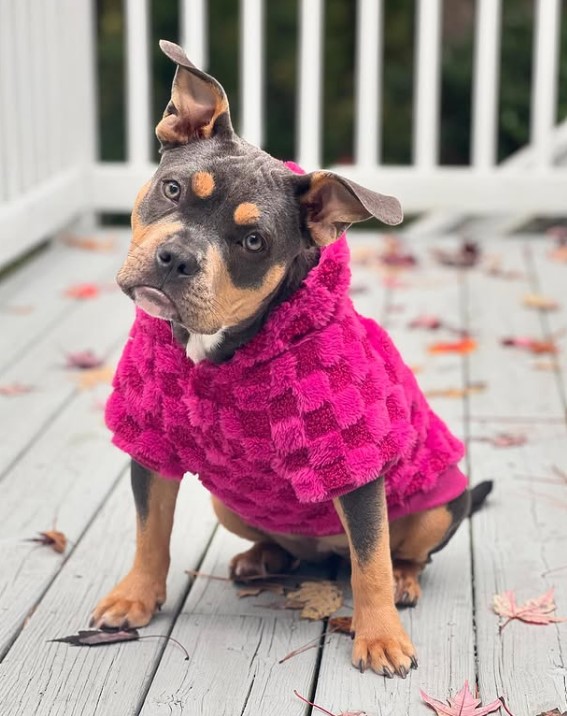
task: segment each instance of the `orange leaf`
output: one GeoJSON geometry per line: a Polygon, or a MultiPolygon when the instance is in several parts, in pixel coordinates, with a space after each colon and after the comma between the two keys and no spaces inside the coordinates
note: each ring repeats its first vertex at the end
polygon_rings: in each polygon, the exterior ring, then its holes
{"type": "Polygon", "coordinates": [[[29,539],[29,541],[37,542],[42,545],[49,546],[57,553],[62,553],[65,551],[67,543],[67,539],[64,533],[54,530],[49,531],[40,532],[38,537],[29,539]]]}
{"type": "Polygon", "coordinates": [[[67,297],[79,300],[91,299],[99,296],[100,292],[100,288],[94,283],[81,283],[70,286],[66,289],[65,294],[67,297]]]}
{"type": "Polygon", "coordinates": [[[466,337],[460,340],[452,342],[437,342],[430,345],[428,349],[429,353],[434,354],[452,353],[463,354],[467,354],[472,352],[477,349],[477,344],[475,340],[469,337],[466,337]]]}
{"type": "Polygon", "coordinates": [[[557,310],[559,307],[559,303],[550,297],[540,294],[532,293],[524,295],[523,304],[525,307],[548,311],[557,310]]]}

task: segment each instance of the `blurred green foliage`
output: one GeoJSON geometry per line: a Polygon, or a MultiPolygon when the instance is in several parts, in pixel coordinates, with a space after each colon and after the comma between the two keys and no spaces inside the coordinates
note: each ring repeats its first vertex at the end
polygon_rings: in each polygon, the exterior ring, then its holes
{"type": "MultiPolygon", "coordinates": [[[[356,6],[355,0],[327,0],[325,12],[323,106],[324,141],[323,152],[325,165],[352,161],[354,119],[353,115],[356,6]]],[[[470,156],[471,88],[474,38],[474,0],[446,0],[443,31],[441,97],[441,124],[440,159],[443,164],[467,164],[470,156]]],[[[415,10],[415,0],[386,0],[385,9],[382,158],[387,164],[408,164],[411,160],[412,146],[415,10]]],[[[298,6],[295,0],[265,0],[266,112],[266,150],[279,158],[292,158],[296,143],[297,47],[298,6]]],[[[529,140],[533,29],[533,0],[503,0],[503,26],[501,51],[500,105],[498,135],[499,158],[503,159],[529,140]]],[[[100,145],[100,155],[103,160],[120,160],[126,157],[124,14],[122,0],[97,0],[100,145]]],[[[221,81],[230,99],[233,121],[238,129],[239,104],[238,85],[238,2],[234,0],[209,0],[209,72],[221,81]]],[[[159,37],[178,41],[179,13],[177,0],[151,0],[151,62],[142,71],[151,71],[153,114],[157,123],[168,100],[173,71],[170,61],[161,54],[157,45],[159,37]]],[[[567,116],[567,24],[562,22],[558,119],[567,116]]],[[[153,144],[157,156],[157,140],[153,144]]]]}

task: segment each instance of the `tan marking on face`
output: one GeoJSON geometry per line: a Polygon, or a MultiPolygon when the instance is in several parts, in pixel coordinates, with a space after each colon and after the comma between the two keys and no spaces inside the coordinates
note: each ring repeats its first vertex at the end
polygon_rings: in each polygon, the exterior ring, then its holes
{"type": "Polygon", "coordinates": [[[196,172],[193,176],[191,182],[191,188],[195,195],[202,199],[209,197],[213,192],[215,188],[215,183],[213,175],[207,172],[196,172]]]}
{"type": "MultiPolygon", "coordinates": [[[[214,310],[207,315],[199,315],[201,325],[206,325],[206,330],[213,332],[221,328],[234,326],[254,315],[259,309],[263,301],[276,289],[284,275],[285,269],[283,265],[276,265],[270,268],[260,286],[256,288],[240,288],[234,285],[227,268],[225,261],[218,248],[213,246],[209,250],[207,254],[205,268],[201,283],[206,304],[214,303],[214,310]],[[211,302],[206,301],[207,294],[215,300],[211,302]]],[[[205,328],[200,329],[205,332],[205,328]]]]}
{"type": "Polygon", "coordinates": [[[139,211],[140,205],[143,201],[148,192],[151,185],[151,180],[148,180],[139,190],[136,196],[131,216],[131,225],[133,233],[134,234],[140,230],[142,226],[139,215],[139,211]]]}
{"type": "Polygon", "coordinates": [[[237,206],[234,212],[234,220],[237,225],[251,225],[257,222],[260,216],[260,209],[256,204],[245,202],[237,206]]]}

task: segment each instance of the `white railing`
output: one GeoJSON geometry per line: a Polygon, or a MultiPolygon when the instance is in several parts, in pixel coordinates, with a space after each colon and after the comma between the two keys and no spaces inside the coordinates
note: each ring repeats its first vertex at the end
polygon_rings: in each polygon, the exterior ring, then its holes
{"type": "MultiPolygon", "coordinates": [[[[149,0],[125,0],[127,107],[127,161],[119,163],[95,162],[96,130],[93,24],[94,0],[0,0],[0,266],[84,211],[129,211],[137,189],[153,171],[151,147],[155,141],[151,119],[151,94],[149,66],[149,0]]],[[[384,18],[384,0],[357,0],[355,130],[352,140],[354,164],[331,167],[363,184],[397,194],[409,213],[439,209],[484,214],[488,212],[567,213],[567,174],[555,163],[560,0],[534,0],[533,78],[529,172],[523,162],[496,163],[502,0],[476,0],[471,165],[460,167],[440,167],[440,61],[443,0],[415,0],[416,24],[414,78],[413,164],[397,167],[382,164],[382,95],[384,18]]],[[[299,0],[296,159],[308,170],[320,167],[324,129],[322,105],[325,0],[299,0]]],[[[267,0],[240,0],[240,116],[234,120],[242,135],[254,143],[262,144],[264,119],[271,109],[265,105],[264,20],[267,0]]],[[[181,39],[192,61],[206,69],[208,62],[208,4],[206,0],[180,0],[181,39]]]]}

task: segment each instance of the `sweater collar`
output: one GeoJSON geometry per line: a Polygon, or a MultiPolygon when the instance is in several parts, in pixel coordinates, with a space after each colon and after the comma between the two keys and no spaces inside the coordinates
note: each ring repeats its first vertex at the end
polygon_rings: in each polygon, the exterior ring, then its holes
{"type": "Polygon", "coordinates": [[[247,365],[265,361],[286,350],[291,345],[300,341],[309,335],[324,328],[342,315],[342,308],[346,302],[350,303],[348,292],[350,282],[349,251],[344,233],[336,242],[322,249],[318,264],[312,268],[297,291],[285,301],[272,310],[261,330],[246,344],[238,348],[234,356],[228,362],[241,361],[247,365]]]}

